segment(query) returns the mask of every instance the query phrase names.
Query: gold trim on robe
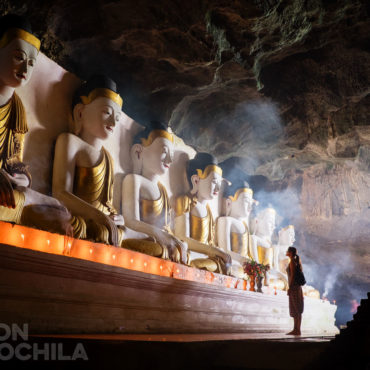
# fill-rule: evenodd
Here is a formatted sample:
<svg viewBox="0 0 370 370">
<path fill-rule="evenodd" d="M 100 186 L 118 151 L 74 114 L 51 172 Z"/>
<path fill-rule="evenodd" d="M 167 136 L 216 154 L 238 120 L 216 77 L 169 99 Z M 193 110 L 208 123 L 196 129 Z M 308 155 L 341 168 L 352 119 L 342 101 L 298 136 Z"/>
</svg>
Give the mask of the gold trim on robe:
<svg viewBox="0 0 370 370">
<path fill-rule="evenodd" d="M 102 147 L 102 159 L 95 167 L 82 167 L 76 166 L 73 190 L 73 194 L 90 204 L 103 213 L 108 216 L 117 214 L 116 210 L 113 206 L 113 161 L 109 153 Z M 74 215 L 71 222 L 73 227 L 75 237 L 92 239 L 98 242 L 109 244 L 109 232 L 106 226 L 97 223 L 91 220 L 85 220 L 81 217 Z M 123 230 L 119 228 L 119 244 L 121 244 L 123 237 Z"/>
<path fill-rule="evenodd" d="M 198 217 L 190 213 L 190 237 L 204 244 L 213 245 L 214 243 L 214 229 L 215 225 L 209 205 L 207 203 L 207 215 L 204 217 Z"/>
<path fill-rule="evenodd" d="M 169 210 L 169 200 L 167 192 L 164 186 L 159 182 L 157 183 L 160 193 L 159 199 L 154 200 L 140 199 L 140 219 L 144 222 L 157 226 L 159 228 L 163 229 L 168 226 Z"/>
<path fill-rule="evenodd" d="M 22 163 L 23 157 L 24 134 L 28 131 L 26 116 L 24 106 L 15 92 L 8 103 L 0 107 L 0 169 L 5 170 L 8 174 L 21 173 L 25 174 L 31 182 L 31 177 L 26 166 Z M 25 197 L 24 193 L 17 190 L 13 190 L 16 207 L 14 209 L 0 206 L 0 220 L 9 222 L 20 223 L 22 213 L 25 201 Z"/>
<path fill-rule="evenodd" d="M 109 153 L 102 147 L 102 159 L 95 167 L 80 167 L 76 166 L 73 190 L 74 194 L 107 215 L 113 214 L 117 214 L 116 210 L 113 206 L 113 161 Z"/>
<path fill-rule="evenodd" d="M 251 258 L 250 252 L 251 244 L 251 238 L 248 227 L 244 221 L 243 223 L 246 231 L 243 233 L 231 232 L 230 234 L 231 250 L 234 252 L 239 254 L 244 257 Z"/>
<path fill-rule="evenodd" d="M 273 248 L 266 248 L 259 246 L 257 246 L 257 251 L 260 264 L 261 263 L 265 265 L 269 264 L 271 268 L 272 265 L 273 257 Z"/>
<path fill-rule="evenodd" d="M 169 206 L 169 200 L 167 192 L 164 186 L 159 181 L 157 184 L 160 194 L 159 198 L 155 200 L 143 199 L 139 199 L 140 207 L 140 220 L 144 222 L 155 226 L 168 232 L 169 225 L 168 224 L 170 207 Z M 165 259 L 170 259 L 168 248 L 157 243 L 151 240 L 124 239 L 122 243 L 122 247 L 133 250 L 153 256 Z M 180 262 L 180 253 L 178 252 L 172 259 L 176 262 Z"/>
<path fill-rule="evenodd" d="M 22 163 L 23 159 L 24 135 L 28 132 L 28 128 L 24 106 L 16 93 L 15 92 L 8 103 L 0 107 L 0 167 L 10 174 L 19 173 L 25 174 L 31 182 L 31 176 L 26 165 Z"/>
<path fill-rule="evenodd" d="M 175 211 L 176 217 L 183 215 L 181 214 L 189 213 L 190 233 L 190 238 L 198 241 L 203 244 L 214 246 L 215 223 L 213 219 L 211 210 L 208 204 L 206 205 L 207 213 L 206 217 L 198 217 L 190 213 L 197 201 L 194 196 L 188 194 L 186 195 L 180 196 L 176 199 L 175 206 Z M 220 257 L 208 257 L 204 258 L 197 258 L 191 261 L 190 265 L 197 268 L 207 270 L 211 272 L 226 273 L 226 267 L 224 262 Z"/>
</svg>

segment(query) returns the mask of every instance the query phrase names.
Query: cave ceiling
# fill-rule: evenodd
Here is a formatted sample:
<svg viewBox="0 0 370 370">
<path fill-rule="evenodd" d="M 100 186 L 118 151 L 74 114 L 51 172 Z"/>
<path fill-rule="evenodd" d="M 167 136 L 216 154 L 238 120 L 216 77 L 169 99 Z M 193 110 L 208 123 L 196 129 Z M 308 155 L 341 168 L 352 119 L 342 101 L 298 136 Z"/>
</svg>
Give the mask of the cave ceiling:
<svg viewBox="0 0 370 370">
<path fill-rule="evenodd" d="M 329 258 L 336 249 L 351 250 L 351 257 L 362 270 L 358 276 L 362 283 L 370 284 L 369 257 L 370 233 L 370 26 L 369 22 L 370 2 L 363 0 L 323 1 L 315 0 L 269 0 L 231 1 L 211 0 L 163 1 L 139 0 L 113 1 L 83 0 L 27 1 L 1 1 L 0 10 L 2 14 L 12 11 L 29 16 L 37 34 L 42 38 L 42 51 L 61 66 L 85 79 L 93 72 L 105 72 L 117 81 L 124 100 L 123 110 L 142 125 L 154 118 L 169 122 L 174 132 L 198 150 L 207 151 L 252 175 L 263 175 L 265 180 L 258 182 L 262 177 L 251 178 L 255 191 L 276 192 L 281 196 L 276 207 L 286 207 L 285 219 L 298 225 L 297 238 L 309 259 L 321 251 Z M 289 212 L 289 192 L 294 194 L 299 212 Z"/>
</svg>

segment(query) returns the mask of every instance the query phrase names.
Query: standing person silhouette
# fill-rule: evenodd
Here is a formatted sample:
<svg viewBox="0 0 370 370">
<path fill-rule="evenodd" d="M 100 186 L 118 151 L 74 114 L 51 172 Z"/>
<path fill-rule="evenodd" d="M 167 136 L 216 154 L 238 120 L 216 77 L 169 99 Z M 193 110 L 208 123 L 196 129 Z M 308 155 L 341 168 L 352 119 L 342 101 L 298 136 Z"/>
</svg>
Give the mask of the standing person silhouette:
<svg viewBox="0 0 370 370">
<path fill-rule="evenodd" d="M 286 334 L 289 335 L 301 335 L 301 321 L 302 315 L 304 308 L 304 304 L 303 293 L 301 285 L 297 281 L 297 272 L 298 270 L 302 271 L 302 267 L 300 258 L 297 254 L 297 251 L 295 247 L 289 247 L 285 255 L 290 258 L 290 262 L 286 270 L 287 271 L 289 287 L 288 291 L 289 301 L 289 309 L 290 315 L 294 320 L 294 327 L 292 331 Z"/>
</svg>

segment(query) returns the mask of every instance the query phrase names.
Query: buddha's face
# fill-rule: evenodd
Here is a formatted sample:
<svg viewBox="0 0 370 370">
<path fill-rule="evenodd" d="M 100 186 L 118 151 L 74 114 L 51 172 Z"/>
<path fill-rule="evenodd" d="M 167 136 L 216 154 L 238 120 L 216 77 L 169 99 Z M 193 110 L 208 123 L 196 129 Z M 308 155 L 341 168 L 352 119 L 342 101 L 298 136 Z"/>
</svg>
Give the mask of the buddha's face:
<svg viewBox="0 0 370 370">
<path fill-rule="evenodd" d="M 15 88 L 25 85 L 30 80 L 36 61 L 38 53 L 36 47 L 21 39 L 14 39 L 3 48 L 0 48 L 0 84 L 3 86 L 7 86 Z"/>
<path fill-rule="evenodd" d="M 258 230 L 262 235 L 266 236 L 271 237 L 273 232 L 275 228 L 275 214 L 272 212 L 265 212 L 262 217 L 260 215 L 258 218 Z"/>
<path fill-rule="evenodd" d="M 151 173 L 155 175 L 161 175 L 165 174 L 168 170 L 173 160 L 174 152 L 173 143 L 169 140 L 165 138 L 161 137 L 157 137 L 149 146 L 143 147 L 142 152 L 142 168 L 145 173 Z"/>
<path fill-rule="evenodd" d="M 106 97 L 98 97 L 88 104 L 79 104 L 76 106 L 77 112 L 77 119 L 80 119 L 82 128 L 80 133 L 84 136 L 88 135 L 89 137 L 98 138 L 103 140 L 106 139 L 113 134 L 114 128 L 119 121 L 120 120 L 121 110 L 117 103 Z"/>
<path fill-rule="evenodd" d="M 244 192 L 240 193 L 237 199 L 231 203 L 232 209 L 232 214 L 238 217 L 247 217 L 251 211 L 253 202 L 252 193 L 250 192 Z"/>
<path fill-rule="evenodd" d="M 213 171 L 209 173 L 209 174 L 205 179 L 201 179 L 199 178 L 197 185 L 197 195 L 198 199 L 211 200 L 217 197 L 219 192 L 222 178 L 219 173 Z"/>
</svg>

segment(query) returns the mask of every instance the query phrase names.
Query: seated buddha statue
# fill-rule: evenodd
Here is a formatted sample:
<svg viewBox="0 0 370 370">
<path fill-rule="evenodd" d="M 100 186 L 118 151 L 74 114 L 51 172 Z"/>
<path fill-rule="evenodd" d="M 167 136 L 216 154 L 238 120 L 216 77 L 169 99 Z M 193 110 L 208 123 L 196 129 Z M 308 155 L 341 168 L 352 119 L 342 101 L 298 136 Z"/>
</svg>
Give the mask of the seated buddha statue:
<svg viewBox="0 0 370 370">
<path fill-rule="evenodd" d="M 239 174 L 235 173 L 235 176 L 228 176 L 227 179 L 231 181 L 231 185 L 227 185 L 224 192 L 225 202 L 225 210 L 226 216 L 219 217 L 217 221 L 217 232 L 218 246 L 231 255 L 233 261 L 231 270 L 232 274 L 240 278 L 244 278 L 244 273 L 242 265 L 247 259 L 252 258 L 251 252 L 252 242 L 251 235 L 249 229 L 249 218 L 253 203 L 253 191 L 249 188 L 249 184 L 245 181 L 239 178 Z"/>
<path fill-rule="evenodd" d="M 175 201 L 175 216 L 174 227 L 175 235 L 187 242 L 190 253 L 190 265 L 194 267 L 214 272 L 225 274 L 230 274 L 231 258 L 229 254 L 215 245 L 215 224 L 209 204 L 209 201 L 217 197 L 218 195 L 222 178 L 222 170 L 217 164 L 217 160 L 211 155 L 207 153 L 197 153 L 194 159 L 188 160 L 187 172 L 187 176 L 191 189 L 189 193 L 178 197 Z"/>
<path fill-rule="evenodd" d="M 278 233 L 279 238 L 278 243 L 274 248 L 274 255 L 273 268 L 279 271 L 284 274 L 286 274 L 286 270 L 289 264 L 289 257 L 286 256 L 286 252 L 288 248 L 294 244 L 295 238 L 295 231 L 293 225 L 289 225 L 280 229 Z"/>
<path fill-rule="evenodd" d="M 251 253 L 253 258 L 259 263 L 264 264 L 269 264 L 272 268 L 273 258 L 273 247 L 271 239 L 275 226 L 276 211 L 272 208 L 266 208 L 259 212 L 254 222 L 254 231 L 252 237 L 252 244 Z"/>
<path fill-rule="evenodd" d="M 8 14 L 0 19 L 0 220 L 21 224 L 54 232 L 71 234 L 70 213 L 55 199 L 35 191 L 31 189 L 31 175 L 23 160 L 24 141 L 28 128 L 24 106 L 15 91 L 16 88 L 26 85 L 30 79 L 36 62 L 40 46 L 40 40 L 33 34 L 29 22 L 24 18 L 16 15 Z"/>
<path fill-rule="evenodd" d="M 114 177 L 113 166 L 113 159 L 103 145 L 110 135 L 113 135 L 114 129 L 120 118 L 122 104 L 122 100 L 116 89 L 116 84 L 109 77 L 102 75 L 94 75 L 77 89 L 73 97 L 71 115 L 73 133 L 63 133 L 59 135 L 56 142 L 53 171 L 53 195 L 67 206 L 73 216 L 72 223 L 75 237 L 119 246 L 124 236 L 123 227 L 124 221 L 113 206 L 113 181 Z"/>
<path fill-rule="evenodd" d="M 279 271 L 287 279 L 286 271 L 290 260 L 286 255 L 287 249 L 294 244 L 295 240 L 295 230 L 293 225 L 289 225 L 279 230 L 279 238 L 278 245 L 274 249 L 274 266 L 275 270 Z M 310 285 L 306 284 L 302 288 L 304 295 L 312 298 L 319 299 L 320 295 L 319 291 Z M 286 281 L 286 289 L 287 287 L 287 280 Z"/>
<path fill-rule="evenodd" d="M 187 245 L 174 236 L 171 231 L 170 202 L 165 186 L 160 181 L 160 177 L 166 174 L 173 159 L 174 137 L 168 130 L 167 126 L 161 122 L 151 121 L 148 126 L 134 137 L 131 153 L 133 165 L 133 173 L 126 175 L 122 185 L 122 208 L 126 225 L 135 231 L 146 234 L 151 240 L 140 240 L 128 239 L 123 242 L 123 247 L 153 256 L 183 263 L 187 263 Z"/>
</svg>

